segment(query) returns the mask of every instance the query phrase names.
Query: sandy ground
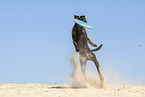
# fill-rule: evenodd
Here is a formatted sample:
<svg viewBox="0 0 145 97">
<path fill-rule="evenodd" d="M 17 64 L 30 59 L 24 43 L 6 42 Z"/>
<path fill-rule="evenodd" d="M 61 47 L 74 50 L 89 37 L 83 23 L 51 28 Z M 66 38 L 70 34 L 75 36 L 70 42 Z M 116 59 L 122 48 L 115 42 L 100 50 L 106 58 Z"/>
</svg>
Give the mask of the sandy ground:
<svg viewBox="0 0 145 97">
<path fill-rule="evenodd" d="M 126 86 L 114 87 L 96 88 L 72 88 L 71 86 L 67 85 L 55 85 L 37 84 L 0 84 L 0 97 L 145 97 L 145 86 Z"/>
</svg>

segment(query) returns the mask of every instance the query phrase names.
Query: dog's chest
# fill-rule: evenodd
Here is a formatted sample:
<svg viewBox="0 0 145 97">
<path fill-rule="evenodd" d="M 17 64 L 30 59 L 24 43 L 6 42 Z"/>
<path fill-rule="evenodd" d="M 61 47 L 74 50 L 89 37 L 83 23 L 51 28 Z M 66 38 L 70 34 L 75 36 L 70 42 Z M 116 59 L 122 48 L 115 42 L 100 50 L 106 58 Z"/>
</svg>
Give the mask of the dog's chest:
<svg viewBox="0 0 145 97">
<path fill-rule="evenodd" d="M 81 32 L 81 40 L 84 41 L 87 39 L 86 31 L 83 29 Z"/>
<path fill-rule="evenodd" d="M 87 36 L 85 30 L 82 30 L 80 36 L 80 38 L 79 43 L 82 48 L 85 48 L 83 47 L 87 46 Z"/>
</svg>

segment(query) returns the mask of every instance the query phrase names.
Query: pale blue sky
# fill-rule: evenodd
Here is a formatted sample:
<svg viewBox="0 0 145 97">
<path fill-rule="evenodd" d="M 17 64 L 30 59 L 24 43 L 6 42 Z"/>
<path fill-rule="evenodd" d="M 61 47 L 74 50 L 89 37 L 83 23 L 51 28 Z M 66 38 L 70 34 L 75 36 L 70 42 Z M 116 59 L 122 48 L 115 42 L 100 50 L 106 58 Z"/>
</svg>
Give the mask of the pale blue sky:
<svg viewBox="0 0 145 97">
<path fill-rule="evenodd" d="M 0 83 L 35 83 L 54 84 L 55 82 L 60 83 L 65 83 L 63 82 L 71 76 L 72 70 L 70 60 L 73 55 L 75 51 L 74 47 L 72 43 L 71 31 L 74 24 L 73 15 L 86 15 L 89 24 L 94 27 L 94 31 L 87 30 L 88 36 L 92 41 L 98 45 L 103 44 L 103 46 L 101 50 L 95 53 L 99 61 L 102 74 L 106 72 L 106 70 L 111 71 L 113 67 L 113 69 L 122 76 L 123 79 L 132 84 L 137 85 L 145 85 L 145 0 L 22 0 L 1 0 L 0 3 Z M 92 67 L 95 68 L 93 64 L 92 62 Z"/>
</svg>

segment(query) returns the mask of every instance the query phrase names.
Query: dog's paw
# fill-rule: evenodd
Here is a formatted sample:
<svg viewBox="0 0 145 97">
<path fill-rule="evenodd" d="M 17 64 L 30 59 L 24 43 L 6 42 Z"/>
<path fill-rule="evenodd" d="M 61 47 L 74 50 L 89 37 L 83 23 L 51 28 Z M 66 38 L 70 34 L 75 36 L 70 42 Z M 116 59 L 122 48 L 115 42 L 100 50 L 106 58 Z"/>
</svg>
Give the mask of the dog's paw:
<svg viewBox="0 0 145 97">
<path fill-rule="evenodd" d="M 97 45 L 95 44 L 92 46 L 97 47 Z"/>
<path fill-rule="evenodd" d="M 79 52 L 79 49 L 76 49 L 76 52 Z"/>
</svg>

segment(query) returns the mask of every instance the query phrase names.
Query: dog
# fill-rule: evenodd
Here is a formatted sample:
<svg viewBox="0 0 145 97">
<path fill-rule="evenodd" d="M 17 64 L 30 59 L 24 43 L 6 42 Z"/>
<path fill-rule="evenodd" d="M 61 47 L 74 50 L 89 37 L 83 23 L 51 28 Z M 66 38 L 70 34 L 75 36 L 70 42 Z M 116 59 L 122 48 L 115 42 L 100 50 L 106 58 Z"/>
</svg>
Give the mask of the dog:
<svg viewBox="0 0 145 97">
<path fill-rule="evenodd" d="M 98 60 L 96 58 L 95 53 L 94 55 L 93 51 L 97 51 L 102 47 L 102 43 L 98 48 L 96 44 L 92 43 L 90 39 L 88 38 L 85 28 L 81 26 L 76 23 L 75 24 L 73 27 L 72 32 L 73 45 L 74 44 L 76 52 L 79 52 L 80 56 L 79 60 L 80 59 L 81 66 L 81 70 L 83 74 L 85 80 L 87 80 L 86 73 L 85 75 L 85 70 L 86 64 L 88 60 L 93 61 L 97 69 L 100 79 L 100 80 L 104 82 L 104 79 L 100 71 L 99 66 Z M 87 21 L 84 15 L 79 17 L 80 16 L 74 15 L 74 19 L 77 19 L 83 21 L 87 23 Z M 96 49 L 90 50 L 89 46 L 88 48 L 88 43 L 95 47 L 97 47 Z"/>
</svg>

